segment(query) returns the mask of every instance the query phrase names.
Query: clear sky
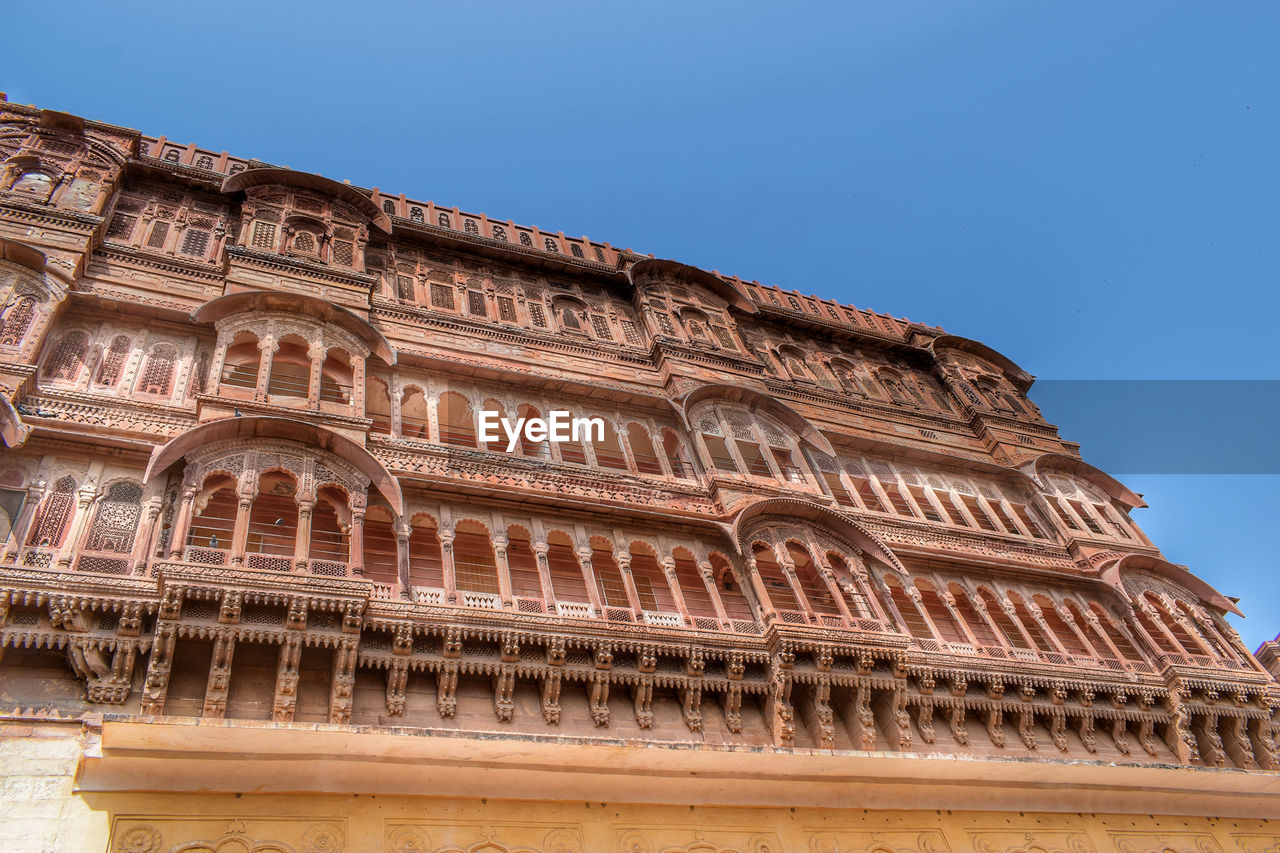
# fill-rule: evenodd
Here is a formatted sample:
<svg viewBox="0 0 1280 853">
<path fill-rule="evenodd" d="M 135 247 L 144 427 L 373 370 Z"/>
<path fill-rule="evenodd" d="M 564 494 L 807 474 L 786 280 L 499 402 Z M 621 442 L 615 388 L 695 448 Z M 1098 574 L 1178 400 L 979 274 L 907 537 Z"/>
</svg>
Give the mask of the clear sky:
<svg viewBox="0 0 1280 853">
<path fill-rule="evenodd" d="M 392 2 L 67 4 L 16 4 L 4 12 L 9 38 L 0 57 L 0 86 L 11 99 L 138 128 L 146 132 L 595 239 L 904 316 L 987 342 L 1043 379 L 1280 379 L 1275 349 L 1280 215 L 1280 4 L 1163 2 L 623 3 Z M 1269 531 L 1280 509 L 1280 476 L 1155 473 L 1109 466 L 1152 504 L 1134 515 L 1167 554 L 1241 601 L 1249 619 L 1235 622 L 1251 647 L 1280 631 L 1280 560 Z M 1108 421 L 1098 405 L 1058 411 L 1046 400 L 1045 414 L 1073 439 Z M 1186 413 L 1205 419 L 1205 443 L 1236 441 L 1229 411 L 1187 400 Z M 1159 433 L 1174 411 L 1148 423 L 1126 417 L 1123 428 Z"/>
</svg>

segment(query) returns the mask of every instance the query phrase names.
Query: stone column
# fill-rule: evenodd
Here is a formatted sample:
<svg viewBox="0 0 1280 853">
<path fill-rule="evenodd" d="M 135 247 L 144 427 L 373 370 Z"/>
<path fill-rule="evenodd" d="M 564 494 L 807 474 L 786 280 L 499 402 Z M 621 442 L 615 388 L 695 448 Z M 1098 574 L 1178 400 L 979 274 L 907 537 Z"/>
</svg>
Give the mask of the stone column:
<svg viewBox="0 0 1280 853">
<path fill-rule="evenodd" d="M 510 541 L 504 534 L 491 537 L 491 546 L 494 553 L 501 605 L 505 609 L 512 609 L 514 604 L 507 549 Z"/>
<path fill-rule="evenodd" d="M 278 348 L 278 344 L 274 337 L 269 335 L 261 340 L 258 345 L 260 352 L 259 368 L 255 392 L 255 399 L 259 401 L 267 401 L 268 395 L 269 382 L 275 352 Z"/>
<path fill-rule="evenodd" d="M 308 409 L 318 410 L 320 406 L 320 399 L 323 364 L 326 354 L 323 344 L 317 341 L 312 343 L 308 350 L 308 356 L 310 360 L 310 367 L 308 393 Z"/>
<path fill-rule="evenodd" d="M 1042 634 L 1047 638 L 1051 646 L 1061 654 L 1069 656 L 1070 653 L 1062 642 L 1050 628 L 1045 619 L 1041 608 L 1033 601 L 1025 603 L 1027 610 L 1035 621 L 1040 629 Z"/>
<path fill-rule="evenodd" d="M 549 544 L 544 541 L 531 543 L 538 570 L 544 605 L 548 613 L 555 613 L 555 598 L 553 586 L 550 574 L 548 560 Z"/>
<path fill-rule="evenodd" d="M 613 554 L 614 560 L 620 571 L 626 595 L 631 609 L 639 616 L 644 611 L 642 606 L 632 572 L 632 558 L 629 552 L 618 551 Z"/>
<path fill-rule="evenodd" d="M 976 648 L 982 648 L 971 628 L 960 612 L 954 595 L 948 590 L 944 589 L 939 593 L 939 597 L 947 608 L 953 619 L 959 626 L 967 641 Z"/>
<path fill-rule="evenodd" d="M 1055 610 L 1060 618 L 1075 635 L 1083 645 L 1085 649 L 1091 651 L 1095 657 L 1101 658 L 1106 657 L 1096 646 L 1077 623 L 1074 616 L 1064 604 L 1056 604 Z"/>
<path fill-rule="evenodd" d="M 747 575 L 760 607 L 762 620 L 767 624 L 777 619 L 777 613 L 761 577 L 759 573 L 757 562 L 754 557 L 748 557 L 744 563 Z"/>
<path fill-rule="evenodd" d="M 683 593 L 678 580 L 675 561 L 673 557 L 668 556 L 661 560 L 660 564 L 672 594 L 675 606 L 685 624 L 693 624 Z"/>
<path fill-rule="evenodd" d="M 1023 638 L 1027 644 L 1027 648 L 1036 653 L 1039 653 L 1039 647 L 1026 629 L 1018 615 L 1015 607 L 1009 598 L 1005 598 L 1000 601 L 1001 608 L 1005 613 Z"/>
<path fill-rule="evenodd" d="M 142 510 L 141 523 L 135 538 L 131 559 L 134 574 L 144 574 L 150 558 L 154 552 L 152 545 L 156 535 L 158 521 L 162 508 L 163 500 L 162 496 L 154 496 L 146 502 Z"/>
<path fill-rule="evenodd" d="M 393 529 L 395 534 L 397 549 L 397 572 L 399 585 L 400 597 L 405 598 L 411 597 L 410 555 L 409 544 L 411 533 L 411 526 L 406 522 L 396 523 Z"/>
<path fill-rule="evenodd" d="M 351 576 L 358 577 L 364 577 L 364 526 L 366 510 L 366 500 L 364 495 L 355 494 L 351 496 L 349 506 L 351 514 L 349 537 L 349 563 Z"/>
<path fill-rule="evenodd" d="M 307 572 L 309 565 L 313 515 L 316 501 L 312 498 L 294 496 L 297 509 L 297 521 L 295 539 L 294 568 L 296 572 L 303 573 Z"/>
<path fill-rule="evenodd" d="M 206 386 L 206 393 L 213 394 L 219 394 L 222 378 L 222 374 L 228 349 L 230 345 L 230 337 L 220 331 L 209 369 L 209 380 Z"/>
<path fill-rule="evenodd" d="M 231 566 L 243 566 L 245 562 L 250 517 L 254 496 L 250 494 L 238 493 L 237 514 L 233 531 L 230 558 Z"/>
<path fill-rule="evenodd" d="M 823 561 L 815 566 L 817 571 L 826 585 L 835 604 L 846 625 L 851 625 L 854 617 L 848 606 L 842 590 L 837 582 L 833 569 L 826 563 L 825 558 L 819 551 L 819 559 Z"/>
<path fill-rule="evenodd" d="M 715 581 L 714 567 L 708 560 L 698 563 L 697 568 L 707 590 L 718 619 L 725 626 L 729 625 L 731 621 L 727 614 L 717 585 Z"/>
<path fill-rule="evenodd" d="M 93 504 L 97 496 L 97 485 L 91 481 L 86 481 L 77 492 L 77 500 L 76 509 L 62 547 L 57 553 L 55 562 L 58 568 L 68 571 L 72 562 L 81 553 L 90 528 L 89 522 Z"/>
<path fill-rule="evenodd" d="M 44 480 L 33 479 L 28 488 L 24 501 L 17 518 L 12 526 L 4 546 L 4 563 L 15 563 L 28 536 L 37 511 L 47 492 L 47 485 Z"/>
<path fill-rule="evenodd" d="M 781 546 L 775 545 L 775 556 L 785 579 L 791 588 L 801 610 L 811 621 L 815 618 L 812 606 L 799 582 L 796 566 L 794 562 Z"/>
<path fill-rule="evenodd" d="M 928 627 L 934 638 L 942 644 L 947 642 L 943 637 L 928 611 L 923 605 L 922 595 L 913 583 L 909 584 L 904 583 L 903 588 L 904 593 Z"/>
<path fill-rule="evenodd" d="M 1091 609 L 1085 608 L 1081 608 L 1082 614 L 1097 636 L 1101 638 L 1108 648 L 1115 656 L 1117 660 L 1125 660 L 1126 658 L 1112 640 L 1101 621 Z"/>
<path fill-rule="evenodd" d="M 455 534 L 451 528 L 442 528 L 438 532 L 438 537 L 441 545 L 442 559 L 442 580 L 445 590 L 445 604 L 456 604 L 458 599 L 453 549 Z"/>
<path fill-rule="evenodd" d="M 861 552 L 857 552 L 849 555 L 850 564 L 849 569 L 853 581 L 858 587 L 872 613 L 874 618 L 890 626 L 893 621 L 873 586 L 872 580 Z M 850 494 L 857 494 L 851 490 Z"/>
<path fill-rule="evenodd" d="M 188 485 L 183 488 L 181 500 L 170 535 L 168 556 L 169 560 L 181 560 L 183 555 L 194 509 L 194 503 L 200 489 L 195 485 Z"/>
<path fill-rule="evenodd" d="M 986 602 L 980 595 L 970 595 L 970 601 L 974 609 L 984 621 L 995 638 L 999 646 L 1005 649 L 1010 649 L 1014 647 L 1001 628 L 990 615 Z"/>
<path fill-rule="evenodd" d="M 588 546 L 579 549 L 575 552 L 579 562 L 586 586 L 588 598 L 598 617 L 603 618 L 604 614 L 603 607 L 592 564 L 592 549 Z"/>
<path fill-rule="evenodd" d="M 351 355 L 352 389 L 351 414 L 356 417 L 365 417 L 365 373 L 366 361 L 365 357 L 358 355 Z"/>
</svg>

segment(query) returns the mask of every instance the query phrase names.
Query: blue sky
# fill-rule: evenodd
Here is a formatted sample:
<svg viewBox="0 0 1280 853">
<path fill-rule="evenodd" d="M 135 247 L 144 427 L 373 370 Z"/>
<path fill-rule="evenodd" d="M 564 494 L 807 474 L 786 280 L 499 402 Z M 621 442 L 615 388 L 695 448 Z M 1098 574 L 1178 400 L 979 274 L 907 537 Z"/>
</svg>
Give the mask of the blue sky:
<svg viewBox="0 0 1280 853">
<path fill-rule="evenodd" d="M 0 84 L 11 100 L 59 109 L 207 146 L 615 244 L 924 321 L 989 343 L 1043 379 L 1280 379 L 1273 343 L 1277 308 L 1280 151 L 1280 6 L 1274 3 L 903 2 L 899 3 L 488 3 L 250 4 L 59 4 L 56 25 L 37 3 L 6 9 L 6 29 L 29 37 L 10 40 L 0 58 Z M 1249 619 L 1235 622 L 1251 647 L 1280 631 L 1280 567 L 1268 532 L 1280 506 L 1280 476 L 1127 472 L 1122 464 L 1110 466 L 1153 505 L 1134 515 L 1166 553 L 1241 601 Z M 1049 401 L 1045 411 L 1069 439 L 1098 430 L 1104 411 L 1055 411 Z M 1187 412 L 1203 419 L 1205 442 L 1235 440 L 1213 407 L 1187 400 Z M 1161 423 L 1128 423 L 1159 439 Z"/>
</svg>

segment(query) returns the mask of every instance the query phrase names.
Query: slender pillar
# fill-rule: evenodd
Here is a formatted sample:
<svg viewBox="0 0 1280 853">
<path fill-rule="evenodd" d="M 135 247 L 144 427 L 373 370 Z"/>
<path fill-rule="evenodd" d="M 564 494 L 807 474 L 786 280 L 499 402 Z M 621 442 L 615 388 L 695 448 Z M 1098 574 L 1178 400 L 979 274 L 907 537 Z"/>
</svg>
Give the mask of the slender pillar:
<svg viewBox="0 0 1280 853">
<path fill-rule="evenodd" d="M 397 549 L 397 572 L 400 598 L 409 598 L 411 586 L 409 542 L 411 535 L 411 526 L 406 522 L 401 522 L 394 526 Z"/>
<path fill-rule="evenodd" d="M 639 616 L 643 610 L 632 572 L 632 558 L 628 552 L 619 551 L 613 553 L 614 560 L 620 571 L 626 595 L 631 609 Z"/>
<path fill-rule="evenodd" d="M 674 557 L 667 556 L 661 560 L 660 564 L 673 597 L 674 603 L 685 624 L 692 624 L 692 620 L 678 579 Z"/>
<path fill-rule="evenodd" d="M 707 590 L 718 619 L 724 627 L 730 624 L 730 620 L 725 609 L 719 589 L 715 581 L 714 567 L 709 561 L 699 562 L 697 568 Z"/>
<path fill-rule="evenodd" d="M 851 625 L 854 617 L 847 604 L 843 591 L 838 584 L 833 570 L 830 566 L 825 564 L 825 557 L 819 556 L 823 562 L 815 566 L 821 578 L 826 585 L 835 604 L 846 625 Z"/>
<path fill-rule="evenodd" d="M 170 536 L 168 559 L 173 560 L 181 560 L 183 555 L 194 509 L 194 502 L 200 490 L 195 484 L 183 488 L 181 500 Z"/>
<path fill-rule="evenodd" d="M 757 563 L 753 556 L 745 560 L 746 573 L 761 610 L 761 618 L 767 624 L 777 619 L 777 613 L 762 579 L 760 576 Z"/>
<path fill-rule="evenodd" d="M 968 642 L 976 648 L 980 648 L 981 646 L 971 628 L 960 612 L 954 595 L 948 590 L 943 590 L 939 595 L 954 620 L 960 627 Z"/>
<path fill-rule="evenodd" d="M 278 344 L 273 336 L 268 336 L 260 341 L 258 346 L 260 351 L 259 368 L 255 392 L 255 400 L 266 401 L 268 396 L 269 381 L 273 363 L 274 353 L 278 348 Z"/>
<path fill-rule="evenodd" d="M 801 609 L 812 622 L 815 618 L 812 606 L 799 582 L 796 566 L 789 556 L 782 556 L 785 552 L 779 547 L 775 546 L 775 554 L 777 554 L 778 564 L 794 595 Z"/>
<path fill-rule="evenodd" d="M 70 529 L 64 539 L 64 544 L 57 554 L 56 565 L 62 569 L 69 569 L 72 562 L 82 551 L 89 529 L 89 520 L 97 493 L 96 484 L 87 481 L 77 492 L 76 510 L 71 522 Z"/>
<path fill-rule="evenodd" d="M 455 533 L 451 528 L 441 528 L 438 532 L 438 537 L 441 545 L 442 557 L 442 578 L 445 590 L 446 604 L 456 604 L 458 599 L 453 548 Z"/>
<path fill-rule="evenodd" d="M 1085 649 L 1090 651 L 1095 657 L 1102 658 L 1106 656 L 1090 639 L 1086 633 L 1077 623 L 1073 614 L 1064 604 L 1056 604 L 1055 610 L 1060 618 L 1069 628 L 1083 645 Z"/>
<path fill-rule="evenodd" d="M 351 414 L 357 417 L 365 417 L 365 374 L 366 360 L 363 356 L 353 355 L 351 358 L 352 386 Z"/>
<path fill-rule="evenodd" d="M 991 615 L 986 602 L 980 595 L 969 595 L 970 602 L 975 610 L 984 621 L 990 631 L 996 639 L 999 646 L 1007 650 L 1015 648 L 1004 632 Z"/>
<path fill-rule="evenodd" d="M 322 370 L 325 353 L 323 345 L 316 341 L 309 347 L 308 354 L 310 361 L 308 396 L 308 408 L 315 410 L 319 409 L 322 375 Z"/>
<path fill-rule="evenodd" d="M 503 535 L 498 535 L 491 538 L 491 544 L 494 553 L 501 605 L 505 609 L 512 609 L 514 604 L 508 557 L 508 551 L 509 539 Z"/>
<path fill-rule="evenodd" d="M 589 547 L 579 548 L 576 552 L 586 586 L 588 598 L 597 616 L 603 618 L 604 612 L 591 561 L 593 550 Z"/>
<path fill-rule="evenodd" d="M 555 596 L 549 569 L 548 555 L 549 551 L 549 544 L 544 541 L 530 543 L 534 555 L 538 571 L 544 606 L 547 613 L 555 613 Z"/>
<path fill-rule="evenodd" d="M 245 562 L 250 515 L 254 497 L 241 494 L 238 499 L 237 512 L 231 546 L 230 561 L 231 565 L 242 566 Z"/>
<path fill-rule="evenodd" d="M 350 575 L 357 577 L 364 577 L 364 533 L 365 511 L 364 505 L 351 508 L 351 519 L 349 537 L 349 557 Z"/>
<path fill-rule="evenodd" d="M 155 496 L 147 501 L 142 510 L 141 524 L 136 534 L 131 559 L 133 574 L 145 574 L 150 557 L 154 552 L 152 545 L 156 535 L 157 525 L 161 510 L 163 501 L 160 496 Z"/>
<path fill-rule="evenodd" d="M 296 498 L 297 512 L 297 522 L 295 539 L 294 570 L 300 573 L 304 573 L 308 570 L 314 508 L 316 500 L 307 498 Z"/>
</svg>

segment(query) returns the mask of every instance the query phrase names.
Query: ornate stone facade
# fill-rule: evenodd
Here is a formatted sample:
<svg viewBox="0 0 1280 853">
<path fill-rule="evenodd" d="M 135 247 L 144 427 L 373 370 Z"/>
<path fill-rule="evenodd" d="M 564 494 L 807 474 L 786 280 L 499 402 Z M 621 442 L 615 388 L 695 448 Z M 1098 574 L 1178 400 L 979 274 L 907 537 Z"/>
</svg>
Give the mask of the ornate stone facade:
<svg viewBox="0 0 1280 853">
<path fill-rule="evenodd" d="M 1163 556 L 1128 516 L 1143 499 L 1083 459 L 1025 396 L 1034 379 L 998 352 L 940 329 L 580 239 L 203 150 L 61 113 L 0 103 L 0 520 L 0 695 L 13 837 L 42 837 L 33 849 L 160 851 L 430 851 L 1277 850 L 1280 687 L 1226 622 L 1234 603 Z M 480 409 L 533 418 L 557 409 L 606 422 L 599 440 L 486 444 L 476 427 Z M 46 741 L 50 772 L 23 774 Z"/>
</svg>

